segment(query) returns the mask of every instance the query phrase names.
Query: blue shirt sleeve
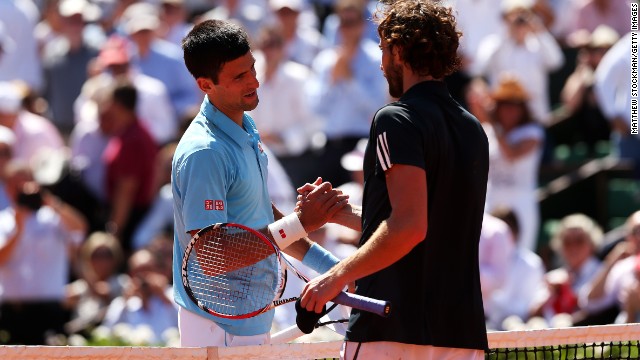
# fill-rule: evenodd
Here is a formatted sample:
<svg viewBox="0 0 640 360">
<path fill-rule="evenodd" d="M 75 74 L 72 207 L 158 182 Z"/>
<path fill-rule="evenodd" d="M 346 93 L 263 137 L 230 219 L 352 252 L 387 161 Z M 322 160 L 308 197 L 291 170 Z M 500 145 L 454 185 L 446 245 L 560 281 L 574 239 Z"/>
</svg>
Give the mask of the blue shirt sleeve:
<svg viewBox="0 0 640 360">
<path fill-rule="evenodd" d="M 183 217 L 187 231 L 197 230 L 214 223 L 227 222 L 227 197 L 228 189 L 233 180 L 233 163 L 227 159 L 225 155 L 217 151 L 209 149 L 205 149 L 193 152 L 184 163 L 180 177 L 183 200 Z"/>
</svg>

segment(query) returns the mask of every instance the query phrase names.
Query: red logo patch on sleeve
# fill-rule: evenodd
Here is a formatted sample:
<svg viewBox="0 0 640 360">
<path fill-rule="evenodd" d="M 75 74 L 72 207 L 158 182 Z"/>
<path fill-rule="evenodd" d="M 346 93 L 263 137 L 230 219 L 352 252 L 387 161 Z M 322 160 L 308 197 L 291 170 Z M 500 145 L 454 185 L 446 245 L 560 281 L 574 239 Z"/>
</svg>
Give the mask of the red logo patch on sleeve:
<svg viewBox="0 0 640 360">
<path fill-rule="evenodd" d="M 284 230 L 285 229 L 280 229 L 279 231 L 279 235 L 280 235 L 282 239 L 286 238 L 287 236 Z"/>
<path fill-rule="evenodd" d="M 204 206 L 205 210 L 217 210 L 221 211 L 224 210 L 224 201 L 222 200 L 205 200 L 204 202 Z"/>
</svg>

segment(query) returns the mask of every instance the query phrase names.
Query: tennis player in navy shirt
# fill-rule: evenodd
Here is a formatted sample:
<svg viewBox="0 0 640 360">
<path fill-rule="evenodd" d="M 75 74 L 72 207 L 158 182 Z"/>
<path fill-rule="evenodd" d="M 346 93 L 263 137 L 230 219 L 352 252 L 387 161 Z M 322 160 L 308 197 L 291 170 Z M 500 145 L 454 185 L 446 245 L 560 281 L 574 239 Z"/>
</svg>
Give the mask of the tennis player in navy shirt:
<svg viewBox="0 0 640 360">
<path fill-rule="evenodd" d="M 460 35 L 451 10 L 429 0 L 399 0 L 385 5 L 376 16 L 383 55 L 381 68 L 388 82 L 390 95 L 400 99 L 379 110 L 374 117 L 364 160 L 365 185 L 362 209 L 349 205 L 339 212 L 331 221 L 362 231 L 359 250 L 307 284 L 302 294 L 301 305 L 310 311 L 320 312 L 322 306 L 348 284 L 356 280 L 356 294 L 391 301 L 393 313 L 386 318 L 353 309 L 341 355 L 345 359 L 483 359 L 487 341 L 480 284 L 478 250 L 488 174 L 488 140 L 478 120 L 454 101 L 442 79 L 456 70 L 460 63 L 457 53 Z M 303 194 L 316 186 L 306 185 L 298 190 Z"/>
</svg>

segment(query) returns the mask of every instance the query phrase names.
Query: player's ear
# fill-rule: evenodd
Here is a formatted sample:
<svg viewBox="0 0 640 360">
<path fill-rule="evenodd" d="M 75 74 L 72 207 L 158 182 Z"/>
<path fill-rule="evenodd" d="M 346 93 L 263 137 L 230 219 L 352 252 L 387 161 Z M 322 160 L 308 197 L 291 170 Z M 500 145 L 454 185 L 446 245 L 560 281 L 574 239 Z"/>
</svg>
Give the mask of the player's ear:
<svg viewBox="0 0 640 360">
<path fill-rule="evenodd" d="M 197 84 L 201 91 L 208 94 L 209 93 L 213 91 L 214 87 L 213 81 L 210 78 L 200 77 L 196 79 Z"/>
</svg>

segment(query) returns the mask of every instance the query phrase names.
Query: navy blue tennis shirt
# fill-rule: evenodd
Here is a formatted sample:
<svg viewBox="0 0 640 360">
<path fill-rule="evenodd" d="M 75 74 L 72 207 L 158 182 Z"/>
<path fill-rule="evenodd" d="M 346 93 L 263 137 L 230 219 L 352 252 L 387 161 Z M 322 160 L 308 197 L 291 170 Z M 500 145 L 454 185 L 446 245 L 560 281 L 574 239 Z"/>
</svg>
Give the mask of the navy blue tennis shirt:
<svg viewBox="0 0 640 360">
<path fill-rule="evenodd" d="M 485 350 L 488 346 L 480 283 L 478 248 L 485 201 L 488 170 L 488 141 L 480 122 L 451 97 L 443 81 L 426 81 L 414 85 L 396 102 L 391 103 L 379 110 L 374 117 L 364 160 L 365 185 L 364 189 L 361 245 L 367 241 L 383 220 L 390 216 L 391 208 L 384 172 L 396 164 L 410 165 L 425 169 L 427 182 L 428 229 L 425 239 L 400 260 L 386 268 L 357 281 L 357 294 L 390 301 L 393 306 L 393 314 L 387 318 L 353 309 L 346 338 L 355 342 L 388 341 L 421 345 Z"/>
</svg>

